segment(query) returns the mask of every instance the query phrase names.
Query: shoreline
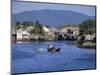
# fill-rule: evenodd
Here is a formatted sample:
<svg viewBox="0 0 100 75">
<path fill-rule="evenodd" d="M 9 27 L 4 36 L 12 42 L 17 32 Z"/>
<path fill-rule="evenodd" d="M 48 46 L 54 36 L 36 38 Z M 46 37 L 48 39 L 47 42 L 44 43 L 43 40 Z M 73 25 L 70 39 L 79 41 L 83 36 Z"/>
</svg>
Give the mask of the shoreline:
<svg viewBox="0 0 100 75">
<path fill-rule="evenodd" d="M 15 43 L 22 42 L 49 42 L 47 41 L 52 42 L 60 41 L 64 41 L 68 42 L 66 41 L 74 42 L 77 47 L 80 48 L 92 49 L 96 49 L 96 43 L 89 42 L 85 42 L 81 45 L 79 45 L 76 41 L 66 40 L 21 40 L 13 41 L 13 40 L 11 41 Z"/>
<path fill-rule="evenodd" d="M 83 48 L 90 49 L 96 49 L 96 43 L 86 42 L 85 41 L 82 45 L 78 45 L 79 48 Z"/>
</svg>

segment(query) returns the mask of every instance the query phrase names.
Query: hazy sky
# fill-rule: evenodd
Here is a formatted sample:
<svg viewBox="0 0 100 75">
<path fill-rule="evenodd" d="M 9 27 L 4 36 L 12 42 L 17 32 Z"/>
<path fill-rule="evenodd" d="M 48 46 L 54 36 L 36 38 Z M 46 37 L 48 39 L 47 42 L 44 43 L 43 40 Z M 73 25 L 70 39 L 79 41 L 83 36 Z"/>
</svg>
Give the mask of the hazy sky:
<svg viewBox="0 0 100 75">
<path fill-rule="evenodd" d="M 80 12 L 89 16 L 95 16 L 95 6 L 89 6 L 75 5 L 71 5 L 65 4 L 67 5 L 61 4 L 51 4 L 43 3 L 39 3 L 25 2 L 19 2 L 13 1 L 12 4 L 12 13 L 19 13 L 25 11 L 39 10 L 46 9 L 59 10 L 69 10 L 73 11 Z"/>
</svg>

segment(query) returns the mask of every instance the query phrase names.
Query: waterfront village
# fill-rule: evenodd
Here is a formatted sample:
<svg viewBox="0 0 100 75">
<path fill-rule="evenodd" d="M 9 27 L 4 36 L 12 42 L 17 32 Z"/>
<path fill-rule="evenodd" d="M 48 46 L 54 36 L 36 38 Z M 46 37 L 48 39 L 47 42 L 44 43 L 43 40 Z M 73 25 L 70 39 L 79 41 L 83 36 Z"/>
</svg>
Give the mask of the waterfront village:
<svg viewBox="0 0 100 75">
<path fill-rule="evenodd" d="M 34 23 L 30 22 L 25 22 L 23 23 L 17 22 L 16 25 L 12 25 L 12 40 L 15 41 L 59 41 L 57 40 L 62 41 L 74 41 L 76 42 L 78 47 L 89 48 L 96 48 L 96 29 L 95 31 L 96 26 L 93 20 L 88 20 L 83 22 L 79 25 L 69 25 L 71 24 L 62 25 L 59 27 L 54 27 L 46 25 L 41 25 L 38 20 Z"/>
</svg>

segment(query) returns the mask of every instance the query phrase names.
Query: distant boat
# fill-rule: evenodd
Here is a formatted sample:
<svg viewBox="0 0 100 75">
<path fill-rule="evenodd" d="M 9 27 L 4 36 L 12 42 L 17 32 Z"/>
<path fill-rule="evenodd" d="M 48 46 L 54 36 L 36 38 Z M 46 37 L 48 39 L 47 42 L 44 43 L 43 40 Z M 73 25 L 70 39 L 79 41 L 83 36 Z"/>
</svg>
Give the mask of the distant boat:
<svg viewBox="0 0 100 75">
<path fill-rule="evenodd" d="M 60 52 L 61 48 L 56 48 L 52 46 L 49 46 L 48 44 L 48 52 Z"/>
</svg>

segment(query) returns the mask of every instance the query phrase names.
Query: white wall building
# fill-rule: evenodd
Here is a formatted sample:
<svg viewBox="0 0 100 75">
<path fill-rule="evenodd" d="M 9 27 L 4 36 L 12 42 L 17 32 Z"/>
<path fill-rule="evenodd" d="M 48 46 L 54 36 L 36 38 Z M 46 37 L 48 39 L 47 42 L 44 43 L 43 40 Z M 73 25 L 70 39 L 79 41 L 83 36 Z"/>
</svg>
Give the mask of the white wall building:
<svg viewBox="0 0 100 75">
<path fill-rule="evenodd" d="M 45 26 L 43 26 L 43 30 L 46 34 L 51 35 L 51 32 L 49 28 Z"/>
<path fill-rule="evenodd" d="M 34 28 L 33 26 L 30 26 L 25 29 L 29 32 L 30 32 L 35 29 Z"/>
<path fill-rule="evenodd" d="M 29 39 L 30 35 L 26 30 L 18 29 L 20 30 L 17 30 L 16 34 L 17 32 L 17 40 Z"/>
<path fill-rule="evenodd" d="M 92 35 L 88 34 L 86 35 L 85 36 L 85 40 L 93 40 L 95 36 L 96 35 Z"/>
<path fill-rule="evenodd" d="M 79 30 L 75 30 L 74 32 L 73 30 L 73 35 L 76 36 L 80 35 L 79 34 Z"/>
</svg>

